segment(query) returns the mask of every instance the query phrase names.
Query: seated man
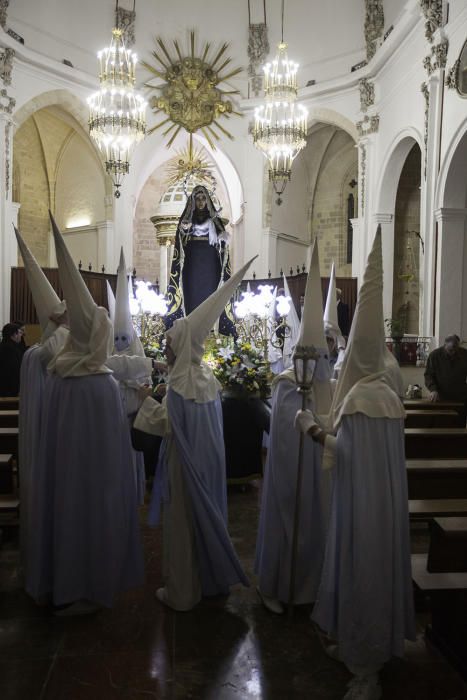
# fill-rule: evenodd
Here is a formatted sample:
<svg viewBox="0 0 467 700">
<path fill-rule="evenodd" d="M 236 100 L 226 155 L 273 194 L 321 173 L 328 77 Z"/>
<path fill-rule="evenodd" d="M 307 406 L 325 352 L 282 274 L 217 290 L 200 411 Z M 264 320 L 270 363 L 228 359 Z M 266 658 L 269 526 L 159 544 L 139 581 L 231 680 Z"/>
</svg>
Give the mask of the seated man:
<svg viewBox="0 0 467 700">
<path fill-rule="evenodd" d="M 446 337 L 443 346 L 432 351 L 429 355 L 425 372 L 425 384 L 430 393 L 430 401 L 449 400 L 467 403 L 467 350 L 460 346 L 460 340 L 457 335 L 453 334 Z"/>
</svg>

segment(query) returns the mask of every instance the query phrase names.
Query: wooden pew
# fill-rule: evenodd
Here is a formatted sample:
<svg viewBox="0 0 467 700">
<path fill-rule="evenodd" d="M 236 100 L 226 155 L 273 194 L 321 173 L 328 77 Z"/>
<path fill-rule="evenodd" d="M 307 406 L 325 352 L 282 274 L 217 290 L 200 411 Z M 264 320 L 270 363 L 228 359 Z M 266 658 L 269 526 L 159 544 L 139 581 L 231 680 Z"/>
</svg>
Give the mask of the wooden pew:
<svg viewBox="0 0 467 700">
<path fill-rule="evenodd" d="M 437 517 L 444 517 L 467 516 L 467 499 L 451 498 L 446 499 L 437 499 L 409 500 L 409 515 L 412 520 L 430 520 Z"/>
<path fill-rule="evenodd" d="M 431 623 L 426 630 L 426 636 L 447 658 L 467 680 L 467 646 L 465 642 L 467 635 L 467 518 L 440 518 L 432 521 L 431 528 L 430 548 L 428 554 L 412 554 L 412 576 L 416 589 L 425 596 L 429 594 L 431 613 Z"/>
<path fill-rule="evenodd" d="M 14 457 L 17 457 L 18 451 L 18 433 L 19 431 L 17 427 L 8 427 L 6 428 L 0 428 L 0 453 L 5 454 L 13 454 Z"/>
<path fill-rule="evenodd" d="M 426 499 L 467 498 L 467 459 L 407 459 L 406 462 L 409 499 Z"/>
<path fill-rule="evenodd" d="M 428 399 L 404 399 L 403 404 L 406 410 L 433 410 L 437 411 L 442 410 L 454 410 L 458 412 L 462 412 L 464 408 L 463 402 L 447 401 L 443 401 L 433 402 Z"/>
<path fill-rule="evenodd" d="M 0 454 L 0 494 L 11 494 L 13 490 L 13 454 Z"/>
<path fill-rule="evenodd" d="M 423 458 L 432 459 L 438 458 L 467 459 L 467 430 L 464 428 L 445 428 L 427 429 L 405 428 L 405 450 L 407 459 L 419 459 Z"/>
<path fill-rule="evenodd" d="M 11 409 L 9 410 L 0 410 L 0 427 L 18 427 L 19 411 Z"/>
<path fill-rule="evenodd" d="M 463 573 L 467 572 L 467 517 L 451 517 L 447 518 L 435 518 L 430 524 L 430 544 L 427 561 L 427 571 L 431 573 Z"/>
<path fill-rule="evenodd" d="M 459 415 L 456 411 L 448 410 L 444 411 L 424 410 L 406 410 L 405 427 L 408 428 L 454 428 L 459 427 Z"/>
<path fill-rule="evenodd" d="M 0 410 L 19 410 L 19 397 L 0 397 Z"/>
</svg>

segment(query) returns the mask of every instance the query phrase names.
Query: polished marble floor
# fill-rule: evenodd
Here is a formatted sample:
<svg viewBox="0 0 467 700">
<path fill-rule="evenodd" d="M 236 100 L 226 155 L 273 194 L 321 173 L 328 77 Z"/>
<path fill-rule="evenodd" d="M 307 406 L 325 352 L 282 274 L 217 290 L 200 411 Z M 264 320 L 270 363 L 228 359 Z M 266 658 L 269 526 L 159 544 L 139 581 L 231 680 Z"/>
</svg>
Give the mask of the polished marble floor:
<svg viewBox="0 0 467 700">
<path fill-rule="evenodd" d="M 229 598 L 205 601 L 190 613 L 174 613 L 162 607 L 154 597 L 154 591 L 161 583 L 161 533 L 143 526 L 146 558 L 146 586 L 122 596 L 115 608 L 89 617 L 61 619 L 53 616 L 49 610 L 35 606 L 21 590 L 18 577 L 18 550 L 13 537 L 0 550 L 0 700 L 178 700 L 201 698 L 208 700 L 292 699 L 339 700 L 343 697 L 349 677 L 343 666 L 324 655 L 309 620 L 309 609 L 298 608 L 292 620 L 272 615 L 262 608 L 253 589 L 235 588 Z M 435 651 L 426 647 L 422 632 L 427 616 L 418 615 L 418 642 L 407 645 L 406 660 L 389 663 L 383 673 L 383 700 L 467 700 L 466 688 L 461 679 Z M 258 484 L 243 492 L 236 490 L 229 493 L 231 532 L 238 552 L 248 573 L 252 573 L 259 494 Z"/>
</svg>

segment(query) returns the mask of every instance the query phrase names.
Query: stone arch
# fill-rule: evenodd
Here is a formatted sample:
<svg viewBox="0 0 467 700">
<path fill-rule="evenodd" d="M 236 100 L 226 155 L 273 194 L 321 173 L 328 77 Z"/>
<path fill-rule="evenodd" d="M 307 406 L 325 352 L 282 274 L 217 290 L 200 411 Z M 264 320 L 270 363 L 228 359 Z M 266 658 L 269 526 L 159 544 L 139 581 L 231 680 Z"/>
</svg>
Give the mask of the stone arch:
<svg viewBox="0 0 467 700">
<path fill-rule="evenodd" d="M 326 108 L 309 107 L 308 122 L 311 128 L 312 125 L 317 122 L 321 122 L 335 126 L 348 133 L 356 143 L 358 140 L 358 134 L 356 126 L 352 121 L 340 113 L 334 110 Z"/>
<path fill-rule="evenodd" d="M 104 172 L 105 168 L 104 158 L 95 143 L 89 138 L 88 129 L 88 119 L 89 111 L 87 105 L 79 98 L 67 90 L 63 89 L 58 89 L 41 93 L 32 98 L 23 105 L 13 114 L 13 119 L 17 130 L 28 118 L 41 109 L 54 106 L 60 107 L 66 113 L 72 117 L 76 131 L 90 144 Z M 112 195 L 113 191 L 112 181 L 109 177 L 105 177 L 105 187 L 106 195 Z"/>
<path fill-rule="evenodd" d="M 185 147 L 187 142 L 187 134 L 177 136 L 170 150 L 166 148 L 165 144 L 160 141 L 160 136 L 154 134 L 145 139 L 145 148 L 139 147 L 133 175 L 134 181 L 134 202 L 136 203 L 147 180 L 154 172 L 175 155 L 176 151 Z M 207 141 L 194 133 L 194 141 L 205 149 L 216 166 L 222 178 L 224 187 L 228 195 L 233 224 L 238 224 L 242 217 L 244 197 L 242 184 L 238 173 L 231 160 L 221 148 L 211 149 Z M 132 166 L 130 165 L 130 176 Z"/>
<path fill-rule="evenodd" d="M 416 129 L 408 127 L 397 134 L 389 146 L 384 157 L 379 180 L 376 190 L 376 204 L 375 215 L 376 223 L 380 223 L 382 228 L 383 266 L 384 281 L 383 294 L 384 317 L 392 317 L 393 311 L 395 232 L 395 214 L 397 193 L 403 168 L 411 149 L 417 144 L 421 151 L 422 137 Z"/>
<path fill-rule="evenodd" d="M 435 335 L 440 341 L 447 335 L 454 332 L 458 334 L 464 343 L 467 341 L 467 119 L 462 122 L 455 133 L 446 152 L 440 171 L 435 199 L 436 206 L 435 213 L 437 224 L 437 271 L 435 322 Z"/>
<path fill-rule="evenodd" d="M 447 150 L 440 169 L 435 199 L 437 209 L 442 207 L 455 208 L 465 208 L 467 205 L 466 197 L 467 165 L 467 118 L 458 128 L 453 137 Z"/>
<path fill-rule="evenodd" d="M 377 205 L 376 212 L 393 213 L 400 176 L 407 157 L 414 144 L 417 143 L 421 149 L 422 140 L 421 136 L 417 130 L 410 127 L 400 132 L 393 140 L 386 152 L 381 171 L 381 175 L 377 187 Z"/>
</svg>

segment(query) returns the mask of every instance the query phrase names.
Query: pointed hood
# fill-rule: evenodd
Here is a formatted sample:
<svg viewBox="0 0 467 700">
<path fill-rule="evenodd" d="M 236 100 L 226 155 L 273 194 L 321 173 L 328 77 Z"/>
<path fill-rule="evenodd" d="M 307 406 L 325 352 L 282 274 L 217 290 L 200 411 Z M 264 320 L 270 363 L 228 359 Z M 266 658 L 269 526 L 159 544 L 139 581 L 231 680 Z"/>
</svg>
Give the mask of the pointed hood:
<svg viewBox="0 0 467 700">
<path fill-rule="evenodd" d="M 257 256 L 255 256 L 186 317 L 176 321 L 170 330 L 166 334 L 167 341 L 170 345 L 176 357 L 176 361 L 170 371 L 169 379 L 170 387 L 186 399 L 193 399 L 199 403 L 203 403 L 214 400 L 217 396 L 220 386 L 212 373 L 211 369 L 202 363 L 202 359 L 204 352 L 204 342 L 251 264 Z"/>
<path fill-rule="evenodd" d="M 291 298 L 290 310 L 287 316 L 287 324 L 290 329 L 290 335 L 284 339 L 283 356 L 284 370 L 292 366 L 292 357 L 293 351 L 297 343 L 300 331 L 300 322 L 285 275 L 283 275 L 284 296 Z"/>
<path fill-rule="evenodd" d="M 330 383 L 331 373 L 328 356 L 327 342 L 325 338 L 322 313 L 323 308 L 322 291 L 320 272 L 318 242 L 315 238 L 312 251 L 305 292 L 303 309 L 299 335 L 297 345 L 308 346 L 313 345 L 320 355 L 314 376 L 313 385 L 313 390 L 315 401 L 315 409 L 318 414 L 327 414 L 331 405 L 331 387 Z"/>
<path fill-rule="evenodd" d="M 106 280 L 107 298 L 109 313 L 109 317 L 113 324 L 115 320 L 115 314 L 116 300 L 111 286 L 108 280 Z"/>
<path fill-rule="evenodd" d="M 117 280 L 115 302 L 116 300 L 114 324 L 114 329 L 115 335 L 122 336 L 128 338 L 128 344 L 130 344 L 134 334 L 132 319 L 130 311 L 128 285 L 128 279 L 126 269 L 126 265 L 123 248 L 122 246 L 121 250 L 119 264 L 117 272 Z"/>
<path fill-rule="evenodd" d="M 342 415 L 359 412 L 371 417 L 403 417 L 404 413 L 402 405 L 394 392 L 390 389 L 385 377 L 387 358 L 387 349 L 385 343 L 382 296 L 383 290 L 383 274 L 381 228 L 379 225 L 368 258 L 362 285 L 359 292 L 356 309 L 348 341 L 345 357 L 334 395 L 331 415 L 334 428 L 339 424 Z"/>
<path fill-rule="evenodd" d="M 81 275 L 68 250 L 64 240 L 51 213 L 49 211 L 53 231 L 60 281 L 68 308 L 70 332 L 74 339 L 79 343 L 87 345 L 91 331 L 95 309 L 96 305 Z"/>
<path fill-rule="evenodd" d="M 57 329 L 57 323 L 51 320 L 51 316 L 60 317 L 66 310 L 66 303 L 61 301 L 23 239 L 18 229 L 14 227 L 15 234 L 24 264 L 26 275 L 41 328 L 42 332 L 41 342 L 43 342 Z"/>
<path fill-rule="evenodd" d="M 115 349 L 118 354 L 145 356 L 143 347 L 134 329 L 130 308 L 129 291 L 129 284 L 123 247 L 121 249 L 119 265 L 117 273 L 117 282 L 115 302 L 114 333 L 114 337 Z"/>
<path fill-rule="evenodd" d="M 331 337 L 336 344 L 336 349 L 338 353 L 338 357 L 334 367 L 334 376 L 338 376 L 343 364 L 346 342 L 342 334 L 338 324 L 336 286 L 335 265 L 333 261 L 331 270 L 325 310 L 323 319 L 324 325 L 325 335 Z"/>
<path fill-rule="evenodd" d="M 271 341 L 269 341 L 268 348 L 268 353 L 272 372 L 272 366 L 280 360 L 282 360 L 282 352 L 280 348 L 275 347 Z M 277 288 L 277 284 L 273 290 L 272 296 L 272 300 L 270 304 L 269 311 L 269 321 L 271 325 L 270 327 L 273 329 L 276 318 L 276 308 Z M 278 371 L 282 371 L 283 367 L 278 370 Z"/>
<path fill-rule="evenodd" d="M 313 345 L 317 348 L 326 348 L 322 314 L 323 305 L 322 300 L 322 292 L 319 261 L 319 255 L 317 239 L 315 239 L 313 246 L 310 264 L 305 291 L 303 309 L 299 337 L 297 343 L 299 345 Z"/>
<path fill-rule="evenodd" d="M 338 324 L 337 305 L 335 270 L 335 265 L 333 261 L 332 265 L 330 278 L 325 309 L 323 320 L 326 334 L 335 334 L 335 337 L 341 334 Z"/>
<path fill-rule="evenodd" d="M 66 345 L 49 366 L 61 376 L 66 377 L 105 373 L 109 371 L 104 364 L 111 351 L 112 345 L 112 325 L 106 309 L 96 305 L 85 283 L 68 250 L 64 240 L 51 213 L 49 212 L 51 220 L 59 272 L 60 281 L 67 304 L 70 330 L 70 334 Z"/>
</svg>

